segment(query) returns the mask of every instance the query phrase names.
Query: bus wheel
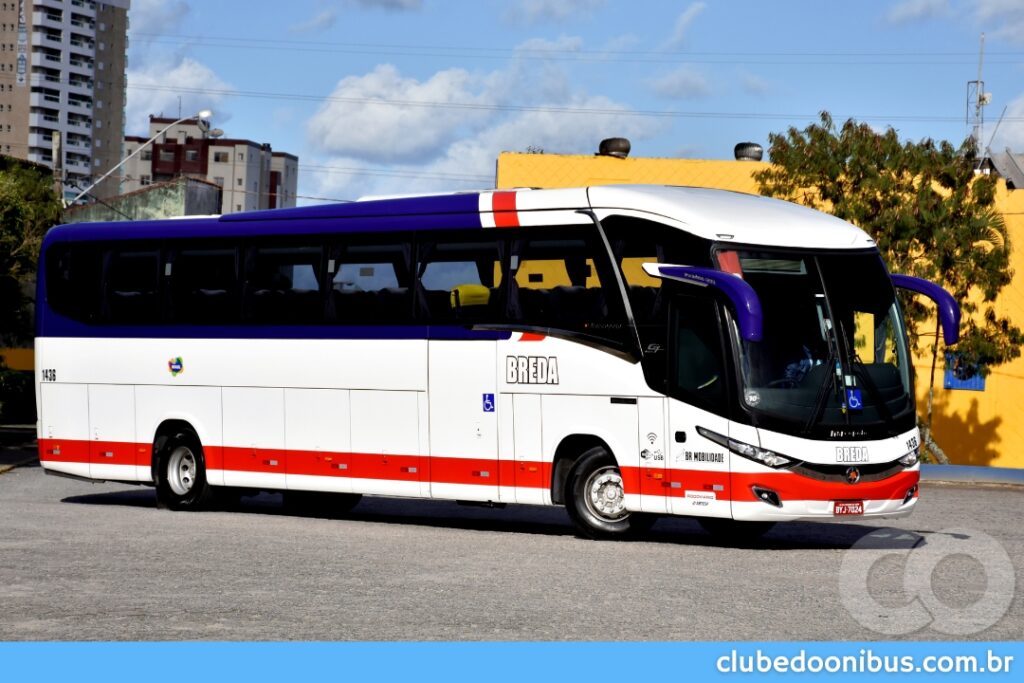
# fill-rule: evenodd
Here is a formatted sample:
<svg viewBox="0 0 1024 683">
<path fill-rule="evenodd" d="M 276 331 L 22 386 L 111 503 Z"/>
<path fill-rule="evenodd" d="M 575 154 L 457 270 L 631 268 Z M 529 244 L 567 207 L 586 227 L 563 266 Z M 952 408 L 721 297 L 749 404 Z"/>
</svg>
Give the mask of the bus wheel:
<svg viewBox="0 0 1024 683">
<path fill-rule="evenodd" d="M 166 439 L 159 450 L 159 464 L 157 470 L 157 507 L 174 510 L 195 510 L 208 508 L 213 499 L 213 492 L 206 479 L 205 462 L 202 448 L 197 437 L 189 432 L 180 432 Z"/>
<path fill-rule="evenodd" d="M 585 537 L 595 539 L 610 539 L 630 537 L 647 531 L 655 520 L 654 516 L 627 511 L 625 507 L 623 480 L 619 469 L 610 453 L 604 447 L 596 447 L 584 453 L 575 464 L 569 474 L 565 491 L 566 508 L 578 531 Z"/>
<path fill-rule="evenodd" d="M 284 506 L 290 512 L 304 516 L 331 518 L 338 517 L 352 510 L 361 501 L 362 495 L 356 494 L 336 493 L 292 490 L 283 492 Z"/>
<path fill-rule="evenodd" d="M 724 541 L 750 542 L 758 539 L 774 527 L 774 522 L 737 521 L 732 519 L 701 517 L 696 519 L 704 530 L 719 540 Z"/>
</svg>

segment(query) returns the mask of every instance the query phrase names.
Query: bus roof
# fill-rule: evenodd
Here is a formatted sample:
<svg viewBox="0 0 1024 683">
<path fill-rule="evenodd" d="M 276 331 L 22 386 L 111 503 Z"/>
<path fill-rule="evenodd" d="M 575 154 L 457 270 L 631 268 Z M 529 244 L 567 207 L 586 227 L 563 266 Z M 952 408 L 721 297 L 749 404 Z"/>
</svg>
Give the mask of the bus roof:
<svg viewBox="0 0 1024 683">
<path fill-rule="evenodd" d="M 874 243 L 860 228 L 833 216 L 788 202 L 730 191 L 703 188 L 638 185 L 617 185 L 549 190 L 516 189 L 406 197 L 238 213 L 183 221 L 155 220 L 131 222 L 90 223 L 58 226 L 49 232 L 45 241 L 187 237 L 235 237 L 251 235 L 318 234 L 341 232 L 382 232 L 415 229 L 467 229 L 513 225 L 531 225 L 586 222 L 579 210 L 592 209 L 602 216 L 620 211 L 633 215 L 645 215 L 652 220 L 668 219 L 695 234 L 711 240 L 772 246 L 844 249 L 873 247 Z"/>
</svg>

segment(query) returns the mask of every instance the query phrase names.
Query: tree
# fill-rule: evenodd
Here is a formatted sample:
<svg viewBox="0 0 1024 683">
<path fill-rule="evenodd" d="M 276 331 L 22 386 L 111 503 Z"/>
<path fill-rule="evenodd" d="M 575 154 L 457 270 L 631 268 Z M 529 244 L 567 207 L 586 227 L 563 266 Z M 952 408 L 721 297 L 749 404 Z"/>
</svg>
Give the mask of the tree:
<svg viewBox="0 0 1024 683">
<path fill-rule="evenodd" d="M 62 210 L 60 201 L 52 186 L 52 173 L 44 167 L 0 155 L 0 348 L 22 344 L 31 340 L 32 300 L 26 293 L 32 291 L 41 241 L 47 229 L 59 222 Z M 34 420 L 33 379 L 30 373 L 21 373 L 8 370 L 0 357 L 0 413 L 6 421 L 27 422 Z"/>
<path fill-rule="evenodd" d="M 60 201 L 52 186 L 52 176 L 48 169 L 8 157 L 0 157 L 0 346 L 8 346 L 31 339 L 31 301 L 25 294 L 26 289 L 30 290 L 35 276 L 40 245 L 45 231 L 60 221 L 62 209 Z"/>
<path fill-rule="evenodd" d="M 974 173 L 977 166 L 976 147 L 970 138 L 957 148 L 946 141 L 901 142 L 894 128 L 879 133 L 866 124 L 849 120 L 837 129 L 829 113 L 821 112 L 821 123 L 769 136 L 771 166 L 754 174 L 761 193 L 818 208 L 861 227 L 875 240 L 891 271 L 921 277 L 940 283 L 957 299 L 962 309 L 961 338 L 954 351 L 958 367 L 986 375 L 991 368 L 1019 357 L 1024 337 L 1021 330 L 994 310 L 996 296 L 1011 280 L 1009 241 L 1004 221 L 994 207 L 996 178 Z M 915 352 L 928 332 L 918 331 L 932 316 L 929 307 L 911 297 L 900 295 Z M 932 344 L 932 372 L 927 415 L 922 424 L 924 440 L 940 461 L 948 461 L 930 434 L 935 362 L 938 352 L 937 326 Z"/>
</svg>

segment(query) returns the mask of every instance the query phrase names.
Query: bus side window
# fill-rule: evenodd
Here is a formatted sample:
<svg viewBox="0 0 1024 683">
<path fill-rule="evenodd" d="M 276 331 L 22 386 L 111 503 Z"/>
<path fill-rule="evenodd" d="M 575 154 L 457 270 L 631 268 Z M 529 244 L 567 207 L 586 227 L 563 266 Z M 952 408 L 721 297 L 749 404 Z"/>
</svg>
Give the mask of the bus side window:
<svg viewBox="0 0 1024 683">
<path fill-rule="evenodd" d="M 158 248 L 129 247 L 109 251 L 104 258 L 105 264 L 102 291 L 101 316 L 104 321 L 113 324 L 124 324 L 155 323 L 161 320 L 160 283 L 160 252 Z"/>
<path fill-rule="evenodd" d="M 589 227 L 522 229 L 512 236 L 508 311 L 511 322 L 532 327 L 564 330 L 611 341 L 616 346 L 625 346 L 629 343 L 620 293 L 604 248 L 594 230 Z"/>
<path fill-rule="evenodd" d="M 488 235 L 483 238 L 475 234 L 471 240 L 463 234 L 449 236 L 439 235 L 434 239 L 419 245 L 419 282 L 423 292 L 424 316 L 429 324 L 441 324 L 463 322 L 497 322 L 501 320 L 501 286 L 502 282 L 501 263 L 497 236 Z"/>
<path fill-rule="evenodd" d="M 55 313 L 80 322 L 93 323 L 98 321 L 100 311 L 102 271 L 102 250 L 92 243 L 58 243 L 49 247 L 45 256 L 47 273 L 46 278 L 47 304 Z"/>
<path fill-rule="evenodd" d="M 219 324 L 237 324 L 240 318 L 237 270 L 237 248 L 212 245 L 205 248 L 196 243 L 173 250 L 171 257 L 170 298 L 171 318 L 178 323 Z"/>
<path fill-rule="evenodd" d="M 412 322 L 414 296 L 412 265 L 413 242 L 410 236 L 392 234 L 369 240 L 353 237 L 343 243 L 332 246 L 328 263 L 328 275 L 330 286 L 329 319 L 339 324 L 370 324 L 375 325 L 408 324 Z"/>
<path fill-rule="evenodd" d="M 250 248 L 246 261 L 246 275 L 243 290 L 243 313 L 246 320 L 259 323 L 296 324 L 321 324 L 324 320 L 324 299 L 320 285 L 323 249 L 317 245 L 308 244 L 300 246 L 263 246 Z"/>
</svg>

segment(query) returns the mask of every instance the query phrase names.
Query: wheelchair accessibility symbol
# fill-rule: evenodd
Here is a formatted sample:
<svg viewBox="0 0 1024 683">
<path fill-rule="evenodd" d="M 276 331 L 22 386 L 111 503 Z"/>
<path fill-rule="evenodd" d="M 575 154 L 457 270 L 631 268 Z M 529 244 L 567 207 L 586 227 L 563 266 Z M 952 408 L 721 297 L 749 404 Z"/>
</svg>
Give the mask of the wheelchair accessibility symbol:
<svg viewBox="0 0 1024 683">
<path fill-rule="evenodd" d="M 850 410 L 857 411 L 863 410 L 863 404 L 861 390 L 856 388 L 846 388 L 846 399 L 847 405 Z"/>
<path fill-rule="evenodd" d="M 483 412 L 495 412 L 494 394 L 490 394 L 485 393 L 482 400 Z"/>
</svg>

